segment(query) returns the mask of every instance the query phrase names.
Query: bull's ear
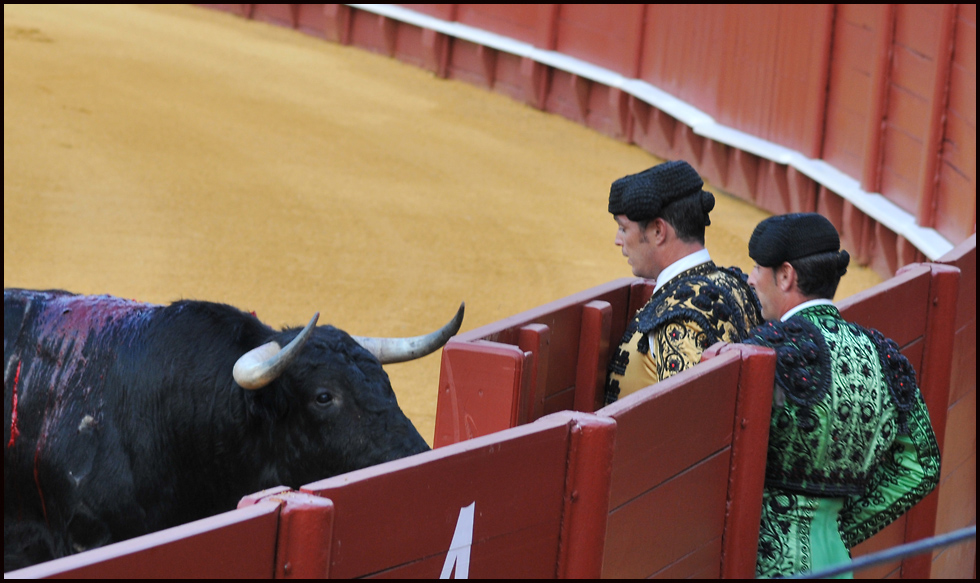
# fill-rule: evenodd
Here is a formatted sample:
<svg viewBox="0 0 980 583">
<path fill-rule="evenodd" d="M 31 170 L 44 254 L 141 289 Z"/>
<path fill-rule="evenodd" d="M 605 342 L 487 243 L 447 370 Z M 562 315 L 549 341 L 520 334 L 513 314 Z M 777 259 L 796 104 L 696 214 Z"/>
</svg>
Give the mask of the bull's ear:
<svg viewBox="0 0 980 583">
<path fill-rule="evenodd" d="M 262 345 L 246 353 L 238 359 L 233 369 L 233 376 L 235 380 L 242 388 L 250 390 L 260 389 L 275 380 L 298 355 L 304 345 L 311 335 L 319 316 L 318 311 L 305 328 L 283 349 L 275 340 Z"/>
</svg>

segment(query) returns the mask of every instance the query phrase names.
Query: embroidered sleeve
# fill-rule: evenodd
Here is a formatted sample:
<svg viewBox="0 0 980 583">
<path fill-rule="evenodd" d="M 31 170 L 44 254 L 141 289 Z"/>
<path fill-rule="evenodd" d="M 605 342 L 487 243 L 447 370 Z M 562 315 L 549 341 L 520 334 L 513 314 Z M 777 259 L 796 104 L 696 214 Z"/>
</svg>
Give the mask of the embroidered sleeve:
<svg viewBox="0 0 980 583">
<path fill-rule="evenodd" d="M 649 335 L 651 345 L 650 356 L 655 366 L 658 378 L 662 380 L 695 366 L 700 360 L 701 355 L 707 347 L 707 336 L 702 327 L 692 320 L 675 320 L 666 323 L 652 331 Z"/>
<path fill-rule="evenodd" d="M 842 537 L 848 548 L 852 548 L 877 533 L 912 507 L 933 490 L 938 483 L 940 471 L 940 455 L 927 410 L 920 394 L 916 391 L 914 403 L 908 414 L 908 434 L 899 434 L 888 453 L 871 476 L 864 495 L 847 498 L 839 519 L 839 526 Z"/>
</svg>

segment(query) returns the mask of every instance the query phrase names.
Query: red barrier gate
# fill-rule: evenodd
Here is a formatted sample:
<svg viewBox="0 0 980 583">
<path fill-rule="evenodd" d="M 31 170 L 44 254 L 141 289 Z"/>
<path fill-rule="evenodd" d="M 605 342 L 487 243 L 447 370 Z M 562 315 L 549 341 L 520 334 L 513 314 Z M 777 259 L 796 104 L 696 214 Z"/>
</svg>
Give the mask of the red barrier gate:
<svg viewBox="0 0 980 583">
<path fill-rule="evenodd" d="M 754 573 L 774 361 L 771 350 L 735 344 L 698 366 L 591 413 L 557 412 L 526 423 L 550 408 L 574 403 L 580 394 L 595 396 L 610 338 L 621 335 L 627 318 L 649 295 L 648 283 L 627 279 L 594 288 L 513 317 L 459 337 L 445 350 L 441 397 L 456 408 L 437 419 L 437 436 L 462 439 L 429 452 L 310 484 L 297 493 L 283 488 L 246 497 L 236 511 L 8 574 L 15 576 L 191 576 L 324 577 L 469 575 L 475 577 L 751 577 Z M 912 266 L 890 281 L 841 303 L 845 316 L 894 337 L 915 365 L 944 455 L 956 444 L 954 457 L 945 457 L 941 486 L 901 519 L 856 549 L 856 555 L 929 536 L 951 521 L 948 510 L 937 522 L 937 509 L 975 500 L 975 474 L 967 447 L 975 441 L 975 385 L 948 394 L 955 325 L 960 337 L 975 330 L 975 310 L 957 322 L 957 288 L 975 289 L 975 278 L 963 282 L 956 268 L 927 264 Z M 464 440 L 458 421 L 479 418 L 488 393 L 499 393 L 504 404 L 485 416 L 502 429 Z M 926 556 L 903 561 L 900 576 L 917 578 L 934 574 L 937 566 Z M 898 576 L 897 564 L 859 573 L 863 577 Z M 963 561 L 947 551 L 938 554 L 948 569 L 956 569 Z M 975 246 L 950 259 L 954 263 L 975 261 Z M 516 363 L 498 377 L 478 378 L 499 368 L 500 361 Z"/>
</svg>

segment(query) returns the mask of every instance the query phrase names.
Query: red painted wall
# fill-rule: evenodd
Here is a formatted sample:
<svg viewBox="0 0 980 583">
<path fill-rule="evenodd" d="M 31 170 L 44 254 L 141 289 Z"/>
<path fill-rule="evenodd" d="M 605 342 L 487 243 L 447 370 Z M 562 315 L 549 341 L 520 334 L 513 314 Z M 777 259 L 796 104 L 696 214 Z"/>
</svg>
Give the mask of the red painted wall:
<svg viewBox="0 0 980 583">
<path fill-rule="evenodd" d="M 480 28 L 587 61 L 631 78 L 640 78 L 710 114 L 719 123 L 824 160 L 859 181 L 866 191 L 879 192 L 915 217 L 920 226 L 933 227 L 955 244 L 976 231 L 976 5 L 576 5 L 401 5 L 428 14 Z M 596 88 L 555 69 L 542 83 L 545 96 L 528 96 L 510 86 L 501 91 L 628 141 L 635 141 L 662 157 L 686 157 L 697 163 L 712 145 L 693 137 L 685 146 L 672 128 L 661 140 L 634 135 L 608 88 Z M 813 188 L 804 189 L 801 199 L 781 202 L 766 192 L 764 164 L 749 162 L 748 177 L 732 176 L 728 167 L 745 163 L 729 159 L 715 182 L 773 212 L 814 209 Z M 902 250 L 902 241 L 883 241 L 907 261 L 921 259 Z M 494 88 L 493 72 L 476 82 Z M 894 272 L 903 259 L 880 261 Z M 894 253 L 890 250 L 868 250 L 872 253 Z"/>
</svg>

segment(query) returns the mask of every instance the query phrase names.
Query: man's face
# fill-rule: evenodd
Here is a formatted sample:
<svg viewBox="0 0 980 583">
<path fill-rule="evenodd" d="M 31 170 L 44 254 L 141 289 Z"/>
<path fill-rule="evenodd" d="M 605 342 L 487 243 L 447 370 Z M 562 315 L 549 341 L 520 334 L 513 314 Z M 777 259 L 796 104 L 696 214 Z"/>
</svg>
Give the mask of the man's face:
<svg viewBox="0 0 980 583">
<path fill-rule="evenodd" d="M 656 279 L 663 267 L 658 260 L 659 254 L 658 249 L 652 239 L 648 237 L 646 231 L 640 228 L 640 224 L 629 219 L 624 215 L 615 215 L 615 220 L 618 226 L 615 244 L 622 248 L 622 254 L 627 258 L 635 276 L 651 279 Z M 651 229 L 652 222 L 647 227 L 647 231 Z"/>
<path fill-rule="evenodd" d="M 778 320 L 781 315 L 778 308 L 778 301 L 780 290 L 777 285 L 774 269 L 755 265 L 750 274 L 748 280 L 749 285 L 754 289 L 759 299 L 762 309 L 762 315 L 765 320 Z"/>
</svg>

